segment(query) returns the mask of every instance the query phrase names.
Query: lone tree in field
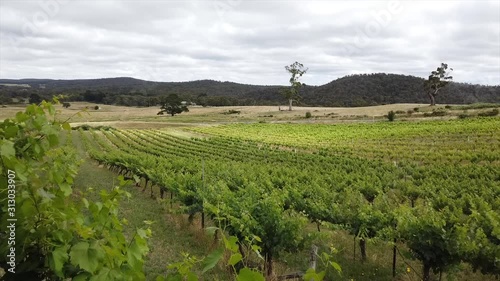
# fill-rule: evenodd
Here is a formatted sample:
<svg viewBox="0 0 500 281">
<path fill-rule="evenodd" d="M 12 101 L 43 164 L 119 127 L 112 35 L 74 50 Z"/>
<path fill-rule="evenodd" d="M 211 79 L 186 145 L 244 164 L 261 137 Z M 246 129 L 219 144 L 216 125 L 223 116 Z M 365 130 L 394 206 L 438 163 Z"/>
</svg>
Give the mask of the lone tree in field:
<svg viewBox="0 0 500 281">
<path fill-rule="evenodd" d="M 293 101 L 298 99 L 299 97 L 299 91 L 303 84 L 302 83 L 298 81 L 301 76 L 306 73 L 308 69 L 304 68 L 303 64 L 302 64 L 298 62 L 294 62 L 294 63 L 288 66 L 285 66 L 285 68 L 291 75 L 291 77 L 289 81 L 291 86 L 282 90 L 282 93 L 287 100 L 288 98 L 289 104 L 289 111 L 292 111 L 292 105 Z"/>
<path fill-rule="evenodd" d="M 451 72 L 447 72 L 448 64 L 444 63 L 441 63 L 441 66 L 436 69 L 436 70 L 431 72 L 431 74 L 428 79 L 424 82 L 424 86 L 427 93 L 430 99 L 430 105 L 433 106 L 435 105 L 435 98 L 437 95 L 439 90 L 444 87 L 454 79 L 448 74 Z M 454 71 L 451 67 L 449 71 Z"/>
<path fill-rule="evenodd" d="M 156 115 L 163 115 L 165 112 L 173 117 L 175 114 L 179 114 L 183 112 L 187 112 L 189 111 L 187 107 L 188 106 L 182 105 L 182 101 L 177 94 L 171 94 L 170 95 L 164 98 L 161 102 L 161 111 Z"/>
</svg>

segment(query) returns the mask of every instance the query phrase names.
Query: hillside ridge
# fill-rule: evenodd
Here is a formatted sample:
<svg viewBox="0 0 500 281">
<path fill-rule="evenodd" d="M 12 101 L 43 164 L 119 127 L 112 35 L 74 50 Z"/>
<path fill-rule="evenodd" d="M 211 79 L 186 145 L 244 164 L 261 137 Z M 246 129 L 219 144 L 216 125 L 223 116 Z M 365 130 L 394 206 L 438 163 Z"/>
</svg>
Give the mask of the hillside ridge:
<svg viewBox="0 0 500 281">
<path fill-rule="evenodd" d="M 160 97 L 173 93 L 180 95 L 183 99 L 197 104 L 214 106 L 233 105 L 276 105 L 286 102 L 280 93 L 281 88 L 287 85 L 258 85 L 244 84 L 227 81 L 218 81 L 209 79 L 181 82 L 156 82 L 143 80 L 130 77 L 116 77 L 111 78 L 61 80 L 32 78 L 24 79 L 0 79 L 0 102 L 7 103 L 13 98 L 26 98 L 35 92 L 46 99 L 53 95 L 62 94 L 66 95 L 68 101 L 86 101 L 100 103 L 135 106 L 146 106 L 159 103 Z M 311 106 L 345 106 L 349 107 L 401 103 L 427 103 L 428 99 L 424 91 L 423 86 L 425 79 L 409 75 L 397 74 L 374 73 L 372 74 L 358 74 L 341 77 L 323 85 L 315 86 L 306 85 L 302 88 L 300 104 Z M 481 102 L 500 103 L 500 85 L 492 86 L 453 82 L 443 89 L 436 98 L 439 103 L 464 104 Z M 1 84 L 23 84 L 31 87 L 11 87 Z"/>
</svg>

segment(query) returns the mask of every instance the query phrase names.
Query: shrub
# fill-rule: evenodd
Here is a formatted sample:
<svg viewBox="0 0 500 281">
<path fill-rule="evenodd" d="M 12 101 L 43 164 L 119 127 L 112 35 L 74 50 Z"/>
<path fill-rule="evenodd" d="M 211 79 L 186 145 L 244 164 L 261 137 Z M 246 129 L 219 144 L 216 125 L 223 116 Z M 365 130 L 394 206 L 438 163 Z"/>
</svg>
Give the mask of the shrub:
<svg viewBox="0 0 500 281">
<path fill-rule="evenodd" d="M 99 130 L 108 131 L 115 130 L 115 128 L 108 126 L 99 126 L 93 127 L 87 124 L 82 124 L 84 125 L 76 126 L 75 126 L 70 129 L 75 130 L 80 130 L 80 129 L 84 131 L 95 130 Z"/>
<path fill-rule="evenodd" d="M 460 119 L 464 119 L 470 117 L 469 115 L 465 113 L 462 113 L 458 115 L 459 120 Z"/>
<path fill-rule="evenodd" d="M 93 128 L 87 124 L 83 124 L 83 125 L 72 127 L 73 130 L 78 130 L 80 129 L 84 131 L 87 131 Z"/>
<path fill-rule="evenodd" d="M 68 102 L 64 102 L 63 105 L 64 108 L 68 108 L 72 105 Z"/>
<path fill-rule="evenodd" d="M 476 103 L 467 105 L 460 106 L 456 106 L 453 108 L 465 110 L 470 109 L 480 109 L 495 108 L 500 106 L 500 104 L 498 103 Z"/>
<path fill-rule="evenodd" d="M 114 130 L 114 128 L 109 126 L 97 126 L 92 129 L 98 130 L 109 131 Z"/>
<path fill-rule="evenodd" d="M 405 111 L 401 110 L 399 110 L 394 113 L 398 114 L 405 114 Z"/>
<path fill-rule="evenodd" d="M 312 116 L 311 112 L 306 112 L 305 114 L 305 118 L 311 118 Z"/>
<path fill-rule="evenodd" d="M 451 109 L 453 107 L 449 105 L 446 105 L 445 108 L 447 109 Z"/>
<path fill-rule="evenodd" d="M 419 108 L 417 107 L 416 106 L 413 110 L 415 111 L 413 112 L 419 112 Z"/>
<path fill-rule="evenodd" d="M 230 110 L 223 112 L 221 113 L 225 115 L 236 114 L 240 114 L 241 112 L 241 111 L 230 109 L 232 110 Z"/>
<path fill-rule="evenodd" d="M 447 115 L 447 111 L 442 108 L 441 108 L 433 110 L 431 113 L 424 113 L 424 117 L 430 117 L 441 116 L 445 116 Z"/>
<path fill-rule="evenodd" d="M 407 111 L 407 113 L 408 115 L 412 115 L 414 111 L 410 109 L 410 110 Z"/>
<path fill-rule="evenodd" d="M 391 111 L 388 112 L 387 117 L 390 122 L 394 121 L 396 114 L 395 112 L 391 110 Z"/>
<path fill-rule="evenodd" d="M 99 110 L 100 108 L 97 104 L 95 107 L 94 105 L 94 110 Z"/>
<path fill-rule="evenodd" d="M 499 111 L 496 107 L 495 109 L 491 109 L 493 110 L 478 113 L 478 116 L 487 117 L 491 116 L 495 116 L 499 115 Z"/>
<path fill-rule="evenodd" d="M 447 115 L 447 111 L 443 109 L 440 109 L 436 110 L 432 112 L 432 116 L 445 116 Z"/>
</svg>

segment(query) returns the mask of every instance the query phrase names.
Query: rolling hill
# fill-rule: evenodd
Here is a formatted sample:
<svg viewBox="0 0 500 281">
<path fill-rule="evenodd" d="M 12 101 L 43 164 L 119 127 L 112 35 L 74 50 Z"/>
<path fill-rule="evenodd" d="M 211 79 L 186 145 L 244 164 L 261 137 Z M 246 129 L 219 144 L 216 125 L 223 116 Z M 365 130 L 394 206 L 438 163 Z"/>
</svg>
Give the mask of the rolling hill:
<svg viewBox="0 0 500 281">
<path fill-rule="evenodd" d="M 7 103 L 14 98 L 28 98 L 31 94 L 36 93 L 46 98 L 59 94 L 65 94 L 69 101 L 87 101 L 91 102 L 135 106 L 145 106 L 158 104 L 160 97 L 173 93 L 180 95 L 184 99 L 198 104 L 215 106 L 222 105 L 274 105 L 286 102 L 280 94 L 280 86 L 251 85 L 210 80 L 201 80 L 185 82 L 155 82 L 125 77 L 115 78 L 67 80 L 35 79 L 0 79 L 0 102 Z M 419 77 L 395 74 L 377 73 L 345 76 L 320 86 L 304 86 L 301 92 L 301 104 L 313 106 L 361 106 L 400 103 L 427 103 L 428 99 L 423 90 L 424 79 Z M 462 104 L 481 102 L 500 103 L 500 86 L 489 86 L 460 83 L 452 83 L 441 91 L 437 99 L 437 103 Z M 12 84 L 27 84 L 31 87 L 12 87 Z"/>
</svg>

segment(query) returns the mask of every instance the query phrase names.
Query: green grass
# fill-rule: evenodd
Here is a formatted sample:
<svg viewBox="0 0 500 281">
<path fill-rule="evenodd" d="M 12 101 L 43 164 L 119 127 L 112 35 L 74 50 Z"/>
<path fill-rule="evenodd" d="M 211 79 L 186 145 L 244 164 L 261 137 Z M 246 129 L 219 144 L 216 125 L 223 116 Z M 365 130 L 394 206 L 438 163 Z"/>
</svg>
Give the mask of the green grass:
<svg viewBox="0 0 500 281">
<path fill-rule="evenodd" d="M 149 196 L 149 188 L 143 193 L 141 188 L 132 184 L 125 187 L 132 195 L 131 200 L 120 202 L 120 216 L 129 222 L 125 229 L 126 234 L 130 234 L 137 227 L 143 226 L 145 220 L 155 221 L 151 227 L 153 235 L 149 241 L 150 252 L 145 261 L 145 272 L 148 280 L 154 280 L 158 274 L 166 274 L 166 266 L 171 263 L 182 261 L 182 253 L 186 252 L 199 257 L 203 257 L 211 251 L 211 239 L 199 228 L 198 224 L 190 225 L 185 217 L 169 213 L 167 209 L 168 204 L 162 204 Z M 75 180 L 75 190 L 85 190 L 90 187 L 96 190 L 112 188 L 117 182 L 117 174 L 103 167 L 99 167 L 87 157 L 77 132 L 73 132 L 73 142 L 83 162 L 80 167 L 78 174 Z M 224 270 L 216 269 L 209 276 L 215 280 L 227 280 L 227 274 Z M 89 199 L 98 199 L 97 193 Z"/>
<path fill-rule="evenodd" d="M 460 110 L 479 109 L 496 108 L 500 108 L 500 104 L 498 103 L 472 103 L 474 104 L 463 105 L 451 106 L 451 109 L 454 110 Z"/>
</svg>

